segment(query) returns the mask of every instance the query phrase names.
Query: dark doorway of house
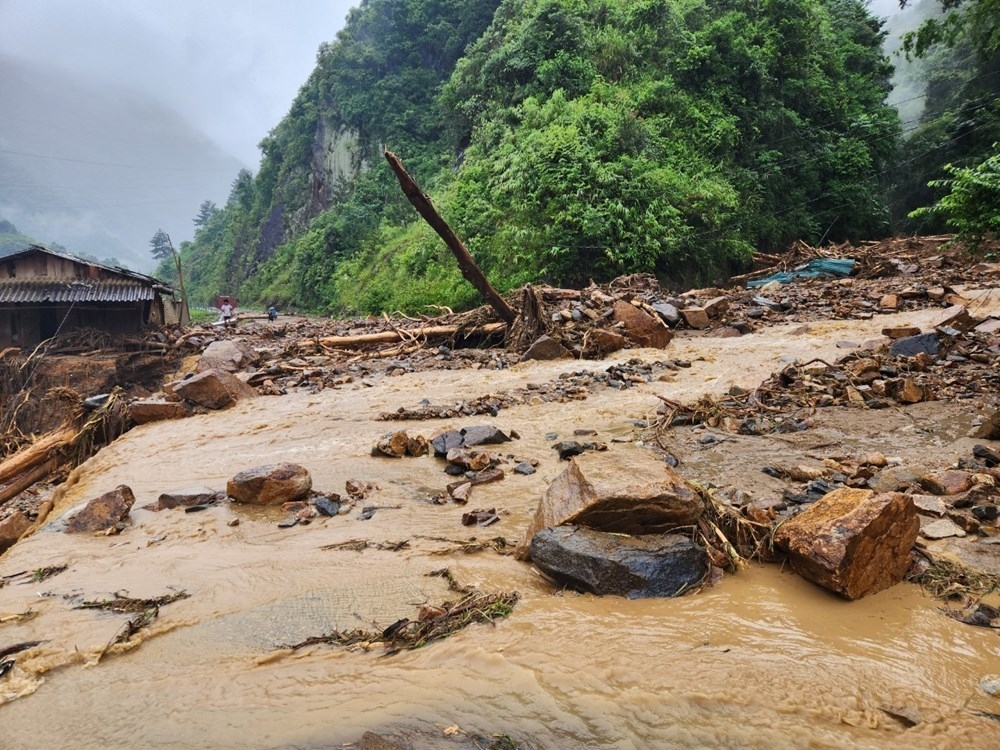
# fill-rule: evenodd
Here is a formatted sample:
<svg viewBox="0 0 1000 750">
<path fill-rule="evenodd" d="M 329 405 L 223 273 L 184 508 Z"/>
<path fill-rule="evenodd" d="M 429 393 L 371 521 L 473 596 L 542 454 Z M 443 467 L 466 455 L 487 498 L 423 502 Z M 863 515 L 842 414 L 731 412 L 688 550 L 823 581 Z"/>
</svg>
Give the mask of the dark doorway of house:
<svg viewBox="0 0 1000 750">
<path fill-rule="evenodd" d="M 57 310 L 50 308 L 40 309 L 40 339 L 44 341 L 55 336 L 58 329 Z"/>
</svg>

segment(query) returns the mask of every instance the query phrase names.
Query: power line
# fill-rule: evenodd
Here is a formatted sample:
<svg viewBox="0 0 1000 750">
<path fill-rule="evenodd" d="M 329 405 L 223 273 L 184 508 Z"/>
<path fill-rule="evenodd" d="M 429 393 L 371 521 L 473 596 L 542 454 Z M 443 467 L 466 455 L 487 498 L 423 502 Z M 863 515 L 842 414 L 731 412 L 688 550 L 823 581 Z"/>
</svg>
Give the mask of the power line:
<svg viewBox="0 0 1000 750">
<path fill-rule="evenodd" d="M 49 155 L 6 149 L 0 149 L 0 153 L 18 156 L 61 162 L 83 164 L 95 166 L 103 166 L 117 168 L 153 171 L 194 172 L 232 172 L 232 167 L 205 168 L 174 167 L 128 164 L 87 160 L 53 156 Z"/>
</svg>

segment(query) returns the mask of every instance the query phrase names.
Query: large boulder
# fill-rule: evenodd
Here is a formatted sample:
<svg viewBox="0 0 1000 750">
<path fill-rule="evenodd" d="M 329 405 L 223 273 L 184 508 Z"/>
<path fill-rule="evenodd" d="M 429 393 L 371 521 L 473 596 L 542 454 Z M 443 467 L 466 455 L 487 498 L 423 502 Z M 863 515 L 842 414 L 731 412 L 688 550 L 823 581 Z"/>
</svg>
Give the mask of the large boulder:
<svg viewBox="0 0 1000 750">
<path fill-rule="evenodd" d="M 256 396 L 254 389 L 232 374 L 222 370 L 210 369 L 169 385 L 170 390 L 188 401 L 209 409 L 221 409 L 229 406 L 241 399 Z"/>
<path fill-rule="evenodd" d="M 530 551 L 533 564 L 558 582 L 576 590 L 602 595 L 618 595 L 631 598 L 670 597 L 679 595 L 699 584 L 708 574 L 710 567 L 706 551 L 684 536 L 676 534 L 659 534 L 634 537 L 608 533 L 575 526 L 561 526 L 542 530 L 532 538 Z"/>
<path fill-rule="evenodd" d="M 665 348 L 669 343 L 673 335 L 669 328 L 657 317 L 652 316 L 629 303 L 619 299 L 614 305 L 613 314 L 615 321 L 622 323 L 628 339 L 638 346 L 656 348 Z"/>
<path fill-rule="evenodd" d="M 804 577 L 849 599 L 858 599 L 885 589 L 901 581 L 910 564 L 910 551 L 916 540 L 920 525 L 915 506 L 908 495 L 896 492 L 878 494 L 872 490 L 844 488 L 830 492 L 799 515 L 781 524 L 774 533 L 774 542 L 788 553 L 792 569 Z"/>
<path fill-rule="evenodd" d="M 227 482 L 227 493 L 235 502 L 262 505 L 280 505 L 287 502 L 303 499 L 307 497 L 312 487 L 312 481 L 309 472 L 300 465 L 285 462 L 255 468 L 241 472 Z"/>
<path fill-rule="evenodd" d="M 65 529 L 66 533 L 92 533 L 108 531 L 115 527 L 127 517 L 135 500 L 133 492 L 127 485 L 119 485 L 117 488 L 89 501 L 86 506 L 68 521 Z"/>
<path fill-rule="evenodd" d="M 703 501 L 696 491 L 675 471 L 651 452 L 638 448 L 624 448 L 618 451 L 588 453 L 572 458 L 568 466 L 545 491 L 519 551 L 519 557 L 526 557 L 533 536 L 544 528 L 573 524 L 603 531 L 635 535 L 644 534 L 659 534 L 696 523 L 704 509 Z"/>
<path fill-rule="evenodd" d="M 203 352 L 197 364 L 197 371 L 205 371 L 211 369 L 218 369 L 233 373 L 258 362 L 261 357 L 245 342 L 226 339 L 212 342 Z"/>
</svg>

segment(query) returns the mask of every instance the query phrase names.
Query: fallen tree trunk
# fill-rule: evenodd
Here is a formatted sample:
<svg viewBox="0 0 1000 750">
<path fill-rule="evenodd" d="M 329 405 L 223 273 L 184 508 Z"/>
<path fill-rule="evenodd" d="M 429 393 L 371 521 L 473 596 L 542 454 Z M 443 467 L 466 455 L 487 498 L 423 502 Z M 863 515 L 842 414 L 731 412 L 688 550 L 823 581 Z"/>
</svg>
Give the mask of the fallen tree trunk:
<svg viewBox="0 0 1000 750">
<path fill-rule="evenodd" d="M 0 506 L 15 497 L 56 470 L 59 462 L 55 459 L 48 459 L 32 468 L 26 470 L 21 474 L 14 477 L 9 483 L 0 485 Z"/>
<path fill-rule="evenodd" d="M 448 224 L 437 212 L 430 200 L 406 171 L 398 157 L 386 149 L 384 155 L 397 178 L 405 195 L 418 212 L 444 241 L 455 256 L 462 274 L 483 296 L 508 326 L 512 325 L 517 317 L 516 313 L 506 302 L 487 280 L 462 242 Z"/>
<path fill-rule="evenodd" d="M 467 336 L 474 335 L 489 335 L 502 332 L 507 326 L 502 323 L 492 323 L 467 329 L 456 325 L 434 326 L 398 331 L 387 331 L 370 334 L 362 334 L 351 336 L 331 336 L 310 340 L 304 340 L 299 344 L 299 348 L 308 348 L 318 345 L 333 348 L 343 348 L 399 342 L 418 338 L 454 336 L 462 332 Z"/>
<path fill-rule="evenodd" d="M 46 461 L 59 451 L 69 447 L 77 436 L 76 430 L 71 427 L 65 427 L 50 433 L 12 456 L 0 464 L 0 485 L 5 484 L 15 477 L 32 468 Z"/>
</svg>

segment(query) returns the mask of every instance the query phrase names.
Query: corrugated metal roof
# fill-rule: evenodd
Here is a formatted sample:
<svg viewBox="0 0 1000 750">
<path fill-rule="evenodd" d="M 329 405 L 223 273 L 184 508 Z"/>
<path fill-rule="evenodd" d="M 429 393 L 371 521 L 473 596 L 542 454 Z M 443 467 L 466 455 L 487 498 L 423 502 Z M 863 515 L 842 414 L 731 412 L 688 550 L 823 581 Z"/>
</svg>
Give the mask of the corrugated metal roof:
<svg viewBox="0 0 1000 750">
<path fill-rule="evenodd" d="M 139 281 L 122 280 L 104 281 L 89 281 L 18 280 L 0 280 L 0 304 L 45 303 L 74 303 L 97 302 L 127 303 L 151 300 L 155 298 L 155 290 L 150 286 Z"/>
</svg>

